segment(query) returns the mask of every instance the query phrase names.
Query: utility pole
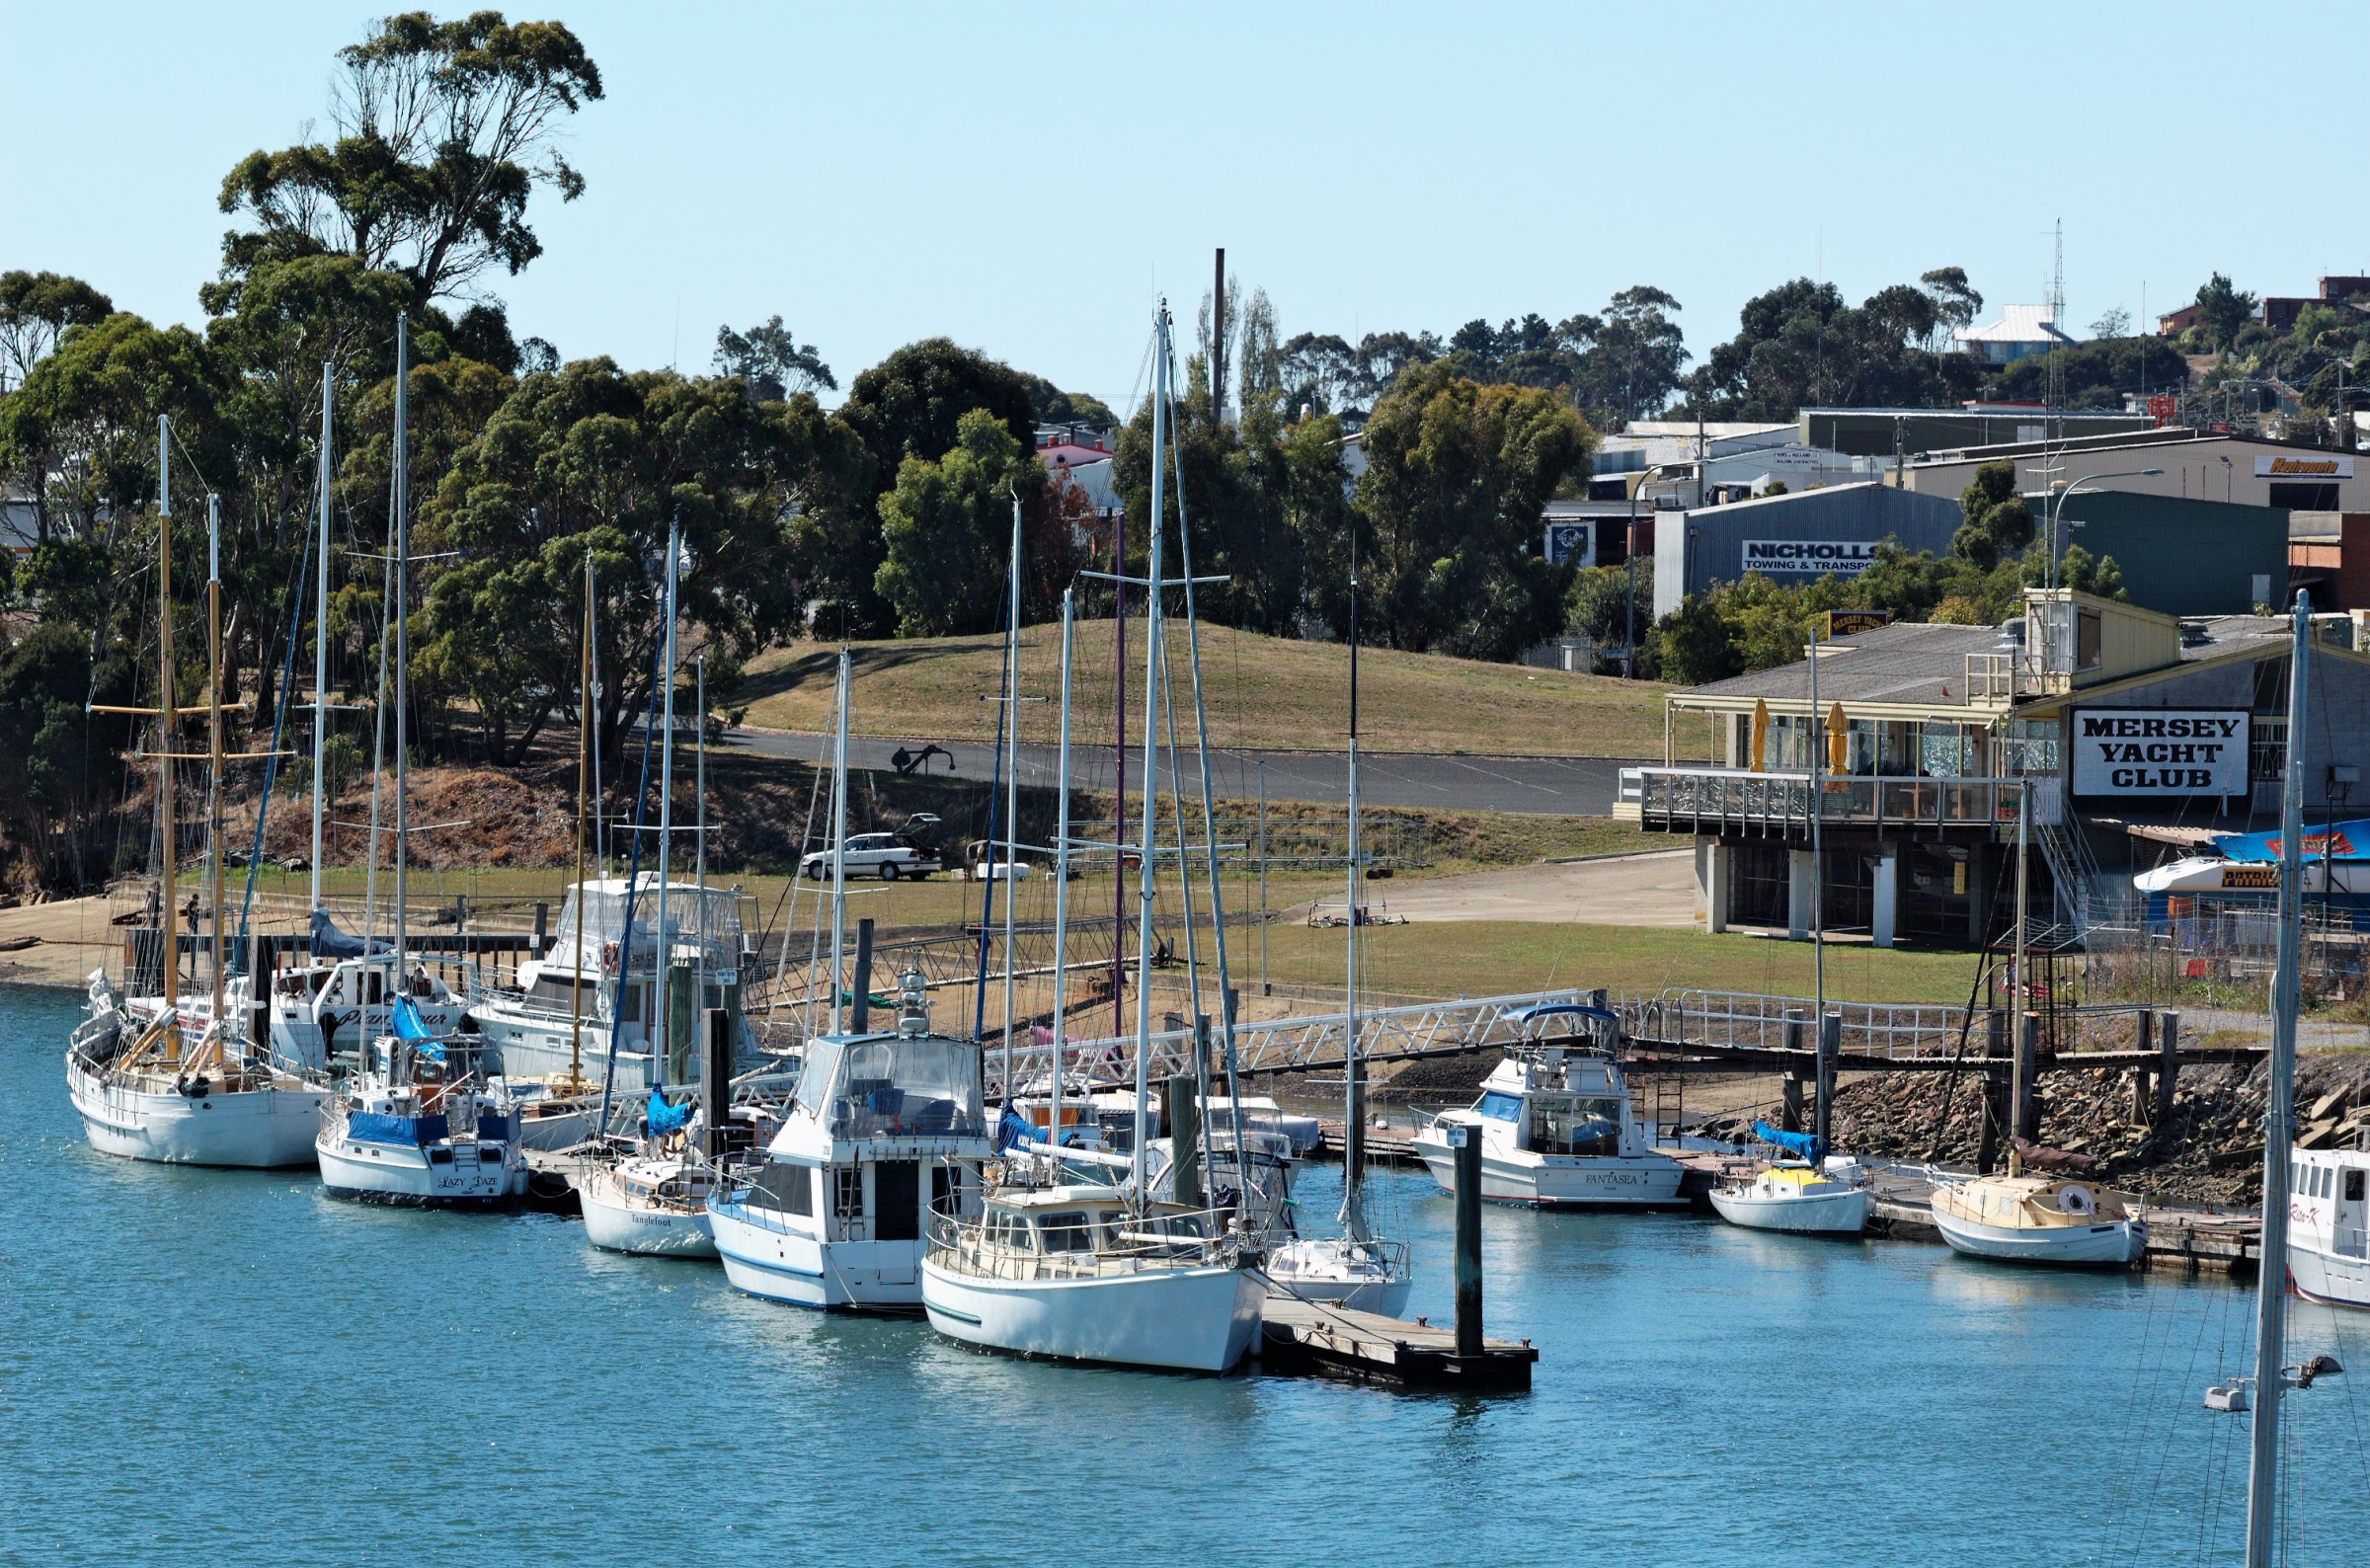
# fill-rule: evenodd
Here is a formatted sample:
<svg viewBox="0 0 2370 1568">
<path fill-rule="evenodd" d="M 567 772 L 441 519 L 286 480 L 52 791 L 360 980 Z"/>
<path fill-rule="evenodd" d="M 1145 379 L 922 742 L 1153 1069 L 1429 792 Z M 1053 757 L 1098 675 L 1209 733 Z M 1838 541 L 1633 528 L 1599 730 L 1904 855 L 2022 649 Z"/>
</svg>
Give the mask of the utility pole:
<svg viewBox="0 0 2370 1568">
<path fill-rule="evenodd" d="M 1214 430 L 1223 425 L 1224 402 L 1225 361 L 1224 343 L 1225 284 L 1224 250 L 1222 246 L 1216 252 L 1212 319 L 1210 375 L 1212 402 L 1212 420 Z"/>
</svg>

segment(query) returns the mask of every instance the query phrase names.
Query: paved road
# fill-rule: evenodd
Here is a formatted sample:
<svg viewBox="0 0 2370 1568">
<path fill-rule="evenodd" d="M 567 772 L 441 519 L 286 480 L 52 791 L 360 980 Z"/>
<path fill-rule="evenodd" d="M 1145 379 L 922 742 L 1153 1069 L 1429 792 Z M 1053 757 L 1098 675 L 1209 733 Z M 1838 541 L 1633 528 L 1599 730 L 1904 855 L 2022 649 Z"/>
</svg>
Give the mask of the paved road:
<svg viewBox="0 0 2370 1568">
<path fill-rule="evenodd" d="M 1365 752 L 1361 758 L 1361 796 L 1365 804 L 1381 808 L 1426 808 L 1548 815 L 1608 816 L 1618 787 L 1618 769 L 1637 763 L 1610 758 L 1515 757 Z M 1289 750 L 1212 752 L 1213 793 L 1224 799 L 1257 799 L 1263 765 L 1268 799 L 1339 805 L 1347 802 L 1347 762 L 1341 753 Z M 764 755 L 818 762 L 829 760 L 830 737 L 746 728 L 729 733 L 725 744 Z M 1072 744 L 1072 779 L 1077 788 L 1110 789 L 1115 760 L 1109 745 L 1090 748 Z M 895 751 L 920 749 L 918 741 L 856 736 L 849 743 L 850 766 L 889 770 Z M 958 742 L 947 745 L 956 776 L 985 780 L 994 775 L 994 747 L 986 742 Z M 1058 749 L 1025 743 L 1018 747 L 1020 783 L 1050 787 L 1058 770 Z M 1198 767 L 1190 749 L 1179 750 L 1189 799 L 1198 792 Z M 1131 789 L 1141 788 L 1142 749 L 1131 748 L 1128 772 Z M 935 774 L 947 771 L 949 759 L 933 756 L 928 765 Z"/>
</svg>

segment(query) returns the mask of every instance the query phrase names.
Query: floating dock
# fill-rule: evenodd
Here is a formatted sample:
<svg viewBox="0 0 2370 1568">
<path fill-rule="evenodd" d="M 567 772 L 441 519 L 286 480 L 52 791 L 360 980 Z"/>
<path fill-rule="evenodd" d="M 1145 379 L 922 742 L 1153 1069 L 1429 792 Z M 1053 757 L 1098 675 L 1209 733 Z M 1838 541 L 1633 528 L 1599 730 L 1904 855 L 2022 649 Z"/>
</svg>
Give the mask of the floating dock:
<svg viewBox="0 0 2370 1568">
<path fill-rule="evenodd" d="M 1329 1375 L 1412 1387 L 1464 1389 L 1495 1392 L 1528 1391 L 1539 1353 L 1528 1341 L 1483 1340 L 1479 1356 L 1458 1356 L 1455 1327 L 1391 1318 L 1366 1311 L 1271 1295 L 1264 1304 L 1260 1362 L 1267 1372 Z"/>
</svg>

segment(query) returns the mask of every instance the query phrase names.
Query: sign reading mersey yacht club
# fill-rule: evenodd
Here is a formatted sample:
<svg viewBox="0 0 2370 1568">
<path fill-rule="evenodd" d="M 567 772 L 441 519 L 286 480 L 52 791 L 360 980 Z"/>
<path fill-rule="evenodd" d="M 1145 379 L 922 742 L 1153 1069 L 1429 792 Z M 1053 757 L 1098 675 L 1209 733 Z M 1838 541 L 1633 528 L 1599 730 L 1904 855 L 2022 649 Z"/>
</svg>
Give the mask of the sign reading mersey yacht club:
<svg viewBox="0 0 2370 1568">
<path fill-rule="evenodd" d="M 2246 710 L 2186 709 L 2078 709 L 2073 716 L 2073 792 L 2077 795 L 2164 796 L 2230 796 L 2247 792 L 2250 718 Z"/>
</svg>

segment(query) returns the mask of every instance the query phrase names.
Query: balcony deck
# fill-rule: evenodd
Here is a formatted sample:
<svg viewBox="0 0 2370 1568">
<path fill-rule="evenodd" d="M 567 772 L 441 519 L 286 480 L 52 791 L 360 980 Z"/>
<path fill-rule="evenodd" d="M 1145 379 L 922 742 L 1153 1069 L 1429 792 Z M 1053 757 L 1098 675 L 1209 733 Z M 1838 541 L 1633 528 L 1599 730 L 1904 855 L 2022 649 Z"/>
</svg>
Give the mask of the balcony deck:
<svg viewBox="0 0 2370 1568">
<path fill-rule="evenodd" d="M 1820 778 L 1816 810 L 1822 828 L 1863 831 L 1877 836 L 1965 842 L 2014 838 L 2021 792 L 2031 791 L 2033 825 L 2054 825 L 2062 817 L 2062 789 L 2056 778 L 1828 775 Z M 1634 816 L 1644 831 L 1804 842 L 1811 836 L 1814 795 L 1811 775 L 1804 771 L 1756 772 L 1737 768 L 1624 768 L 1616 807 L 1617 816 Z"/>
</svg>

